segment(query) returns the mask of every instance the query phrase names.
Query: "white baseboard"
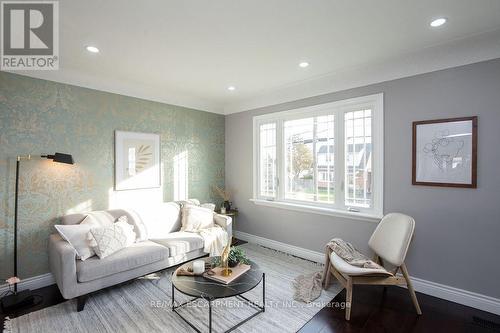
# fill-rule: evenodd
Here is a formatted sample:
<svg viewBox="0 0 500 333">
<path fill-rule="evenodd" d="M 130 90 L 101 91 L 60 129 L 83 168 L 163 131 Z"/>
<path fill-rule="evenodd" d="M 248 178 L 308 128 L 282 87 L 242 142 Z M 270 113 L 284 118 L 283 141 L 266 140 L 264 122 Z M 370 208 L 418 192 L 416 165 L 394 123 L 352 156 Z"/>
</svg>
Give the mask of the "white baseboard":
<svg viewBox="0 0 500 333">
<path fill-rule="evenodd" d="M 18 284 L 18 291 L 28 289 L 32 290 L 55 284 L 55 279 L 51 273 L 47 273 L 40 275 L 24 279 Z M 8 284 L 4 284 L 0 286 L 0 294 L 8 290 L 9 288 Z"/>
<path fill-rule="evenodd" d="M 291 245 L 287 244 L 277 241 L 254 235 L 246 233 L 239 231 L 233 231 L 236 238 L 242 240 L 260 245 L 267 247 L 290 254 L 295 256 L 309 260 L 320 263 L 324 263 L 324 254 L 319 252 L 314 251 Z"/>
<path fill-rule="evenodd" d="M 500 315 L 500 299 L 477 293 L 449 286 L 414 277 L 411 277 L 412 282 L 416 291 L 433 296 L 457 303 L 492 313 Z"/>
<path fill-rule="evenodd" d="M 414 277 L 411 278 L 415 290 L 421 293 L 429 295 L 474 308 L 496 314 L 500 316 L 500 299 L 461 289 L 437 283 Z M 310 250 L 273 240 L 239 231 L 233 231 L 236 238 L 252 243 L 267 247 L 299 257 L 321 263 L 324 263 L 324 254 L 320 252 Z"/>
</svg>

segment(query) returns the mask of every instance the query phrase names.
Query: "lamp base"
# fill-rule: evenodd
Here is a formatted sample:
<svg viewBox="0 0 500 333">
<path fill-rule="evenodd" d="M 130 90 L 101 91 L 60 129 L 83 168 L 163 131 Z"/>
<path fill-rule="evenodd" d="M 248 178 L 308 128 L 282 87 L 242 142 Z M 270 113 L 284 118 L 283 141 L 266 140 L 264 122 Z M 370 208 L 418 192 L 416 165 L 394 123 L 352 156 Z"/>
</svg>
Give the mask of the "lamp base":
<svg viewBox="0 0 500 333">
<path fill-rule="evenodd" d="M 34 304 L 34 297 L 32 293 L 29 289 L 25 289 L 14 294 L 3 297 L 0 302 L 1 304 L 2 310 L 6 313 L 25 307 L 30 306 Z"/>
</svg>

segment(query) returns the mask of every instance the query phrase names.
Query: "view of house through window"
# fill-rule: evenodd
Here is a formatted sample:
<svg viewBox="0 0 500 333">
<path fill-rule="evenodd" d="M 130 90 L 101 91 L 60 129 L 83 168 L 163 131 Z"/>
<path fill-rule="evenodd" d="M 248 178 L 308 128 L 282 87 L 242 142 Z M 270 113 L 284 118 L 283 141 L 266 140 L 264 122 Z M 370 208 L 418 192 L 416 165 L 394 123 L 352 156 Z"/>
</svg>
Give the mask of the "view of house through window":
<svg viewBox="0 0 500 333">
<path fill-rule="evenodd" d="M 311 201 L 334 202 L 334 145 L 334 115 L 323 116 L 293 120 L 284 122 L 286 156 L 285 157 L 286 182 L 285 197 L 290 199 Z"/>
</svg>

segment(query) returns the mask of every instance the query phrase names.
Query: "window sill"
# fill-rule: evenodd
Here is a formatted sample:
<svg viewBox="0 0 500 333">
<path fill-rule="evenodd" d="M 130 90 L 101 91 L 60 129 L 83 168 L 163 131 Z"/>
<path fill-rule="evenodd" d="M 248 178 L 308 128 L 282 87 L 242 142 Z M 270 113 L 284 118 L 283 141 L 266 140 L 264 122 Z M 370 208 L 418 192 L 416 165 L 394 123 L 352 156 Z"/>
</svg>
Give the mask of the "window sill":
<svg viewBox="0 0 500 333">
<path fill-rule="evenodd" d="M 323 215 L 334 216 L 366 221 L 371 222 L 379 222 L 382 217 L 382 215 L 364 213 L 360 212 L 353 212 L 327 208 L 292 203 L 267 200 L 259 199 L 249 199 L 257 205 L 272 207 L 291 210 L 310 213 Z"/>
</svg>

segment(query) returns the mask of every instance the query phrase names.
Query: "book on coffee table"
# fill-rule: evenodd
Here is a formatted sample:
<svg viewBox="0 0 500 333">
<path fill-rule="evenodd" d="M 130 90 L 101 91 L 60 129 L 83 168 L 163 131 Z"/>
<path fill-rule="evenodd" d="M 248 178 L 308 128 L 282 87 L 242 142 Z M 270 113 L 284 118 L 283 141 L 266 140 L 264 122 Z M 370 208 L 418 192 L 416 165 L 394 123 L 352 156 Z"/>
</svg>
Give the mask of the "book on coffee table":
<svg viewBox="0 0 500 333">
<path fill-rule="evenodd" d="M 203 275 L 203 277 L 219 282 L 226 284 L 228 284 L 232 282 L 249 270 L 252 266 L 244 264 L 240 264 L 232 268 L 229 268 L 232 272 L 230 276 L 224 276 L 220 273 L 225 269 L 221 267 L 218 267 L 212 269 L 212 271 L 216 274 L 210 275 L 208 275 L 206 271 Z"/>
</svg>

